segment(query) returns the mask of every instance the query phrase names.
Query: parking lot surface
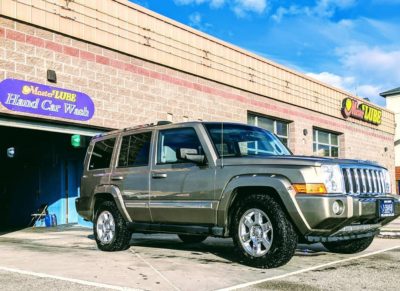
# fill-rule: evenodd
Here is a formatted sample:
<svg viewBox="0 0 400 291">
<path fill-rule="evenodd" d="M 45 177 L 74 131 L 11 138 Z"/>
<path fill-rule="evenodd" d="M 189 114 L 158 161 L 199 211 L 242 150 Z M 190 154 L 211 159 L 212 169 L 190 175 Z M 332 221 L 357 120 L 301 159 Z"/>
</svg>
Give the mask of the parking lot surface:
<svg viewBox="0 0 400 291">
<path fill-rule="evenodd" d="M 232 248 L 232 240 L 211 238 L 200 244 L 185 245 L 174 235 L 155 234 L 151 235 L 133 234 L 130 249 L 126 251 L 110 253 L 98 251 L 90 229 L 74 226 L 26 229 L 0 235 L 0 290 L 25 290 L 29 289 L 52 290 L 199 290 L 235 289 L 244 288 L 267 290 L 303 290 L 344 289 L 353 290 L 370 289 L 370 284 L 361 289 L 361 285 L 365 280 L 382 281 L 375 289 L 382 286 L 389 290 L 397 284 L 392 284 L 390 274 L 397 278 L 397 271 L 392 269 L 400 260 L 400 240 L 376 238 L 371 246 L 363 253 L 352 255 L 341 255 L 329 253 L 319 244 L 309 246 L 301 245 L 292 260 L 285 266 L 274 269 L 259 269 L 246 266 L 235 260 Z M 382 276 L 388 279 L 382 280 Z"/>
</svg>

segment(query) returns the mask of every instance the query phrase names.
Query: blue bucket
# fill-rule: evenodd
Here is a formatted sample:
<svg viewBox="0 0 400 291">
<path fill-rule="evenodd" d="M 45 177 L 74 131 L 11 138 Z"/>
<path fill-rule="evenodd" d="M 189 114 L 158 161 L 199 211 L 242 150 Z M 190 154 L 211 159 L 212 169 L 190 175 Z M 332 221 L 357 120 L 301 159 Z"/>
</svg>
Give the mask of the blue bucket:
<svg viewBox="0 0 400 291">
<path fill-rule="evenodd" d="M 48 213 L 45 217 L 45 226 L 47 227 L 51 227 L 52 225 L 52 220 L 50 215 Z"/>
</svg>

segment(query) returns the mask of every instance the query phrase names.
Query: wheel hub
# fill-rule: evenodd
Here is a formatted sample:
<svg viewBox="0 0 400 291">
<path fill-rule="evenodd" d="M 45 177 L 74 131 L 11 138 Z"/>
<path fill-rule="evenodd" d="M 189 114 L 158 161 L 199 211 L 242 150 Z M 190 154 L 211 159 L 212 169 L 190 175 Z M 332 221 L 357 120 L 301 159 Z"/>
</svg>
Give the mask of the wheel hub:
<svg viewBox="0 0 400 291">
<path fill-rule="evenodd" d="M 263 233 L 261 228 L 260 226 L 256 226 L 254 227 L 253 228 L 253 236 L 255 236 L 257 238 L 261 238 Z"/>
<path fill-rule="evenodd" d="M 97 238 L 104 244 L 109 244 L 114 239 L 115 235 L 115 221 L 113 215 L 108 211 L 102 211 L 98 217 L 96 225 L 97 231 Z"/>
</svg>

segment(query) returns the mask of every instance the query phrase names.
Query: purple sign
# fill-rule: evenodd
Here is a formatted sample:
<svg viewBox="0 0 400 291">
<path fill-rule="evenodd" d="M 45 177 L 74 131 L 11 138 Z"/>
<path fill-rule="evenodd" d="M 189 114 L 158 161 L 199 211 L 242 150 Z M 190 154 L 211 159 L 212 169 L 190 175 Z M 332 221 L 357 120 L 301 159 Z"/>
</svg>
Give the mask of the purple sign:
<svg viewBox="0 0 400 291">
<path fill-rule="evenodd" d="M 93 102 L 89 96 L 83 93 L 36 83 L 12 79 L 6 79 L 0 83 L 0 103 L 9 110 L 61 118 L 86 121 L 92 118 L 95 110 Z"/>
</svg>

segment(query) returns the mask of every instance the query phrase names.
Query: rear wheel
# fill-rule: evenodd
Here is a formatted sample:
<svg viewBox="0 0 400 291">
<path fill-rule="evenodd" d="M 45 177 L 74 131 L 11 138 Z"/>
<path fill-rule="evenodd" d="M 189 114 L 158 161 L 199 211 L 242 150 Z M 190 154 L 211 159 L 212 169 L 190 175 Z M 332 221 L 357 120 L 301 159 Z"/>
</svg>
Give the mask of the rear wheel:
<svg viewBox="0 0 400 291">
<path fill-rule="evenodd" d="M 204 241 L 208 236 L 206 235 L 190 235 L 178 234 L 178 236 L 182 242 L 187 243 L 200 243 Z"/>
<path fill-rule="evenodd" d="M 281 266 L 285 264 L 291 259 L 295 252 L 297 245 L 297 235 L 293 226 L 285 213 L 279 204 L 272 197 L 262 194 L 253 194 L 239 201 L 236 210 L 233 214 L 231 232 L 233 239 L 236 253 L 238 254 L 244 263 L 255 267 L 268 268 L 272 268 Z"/>
<path fill-rule="evenodd" d="M 348 254 L 352 254 L 360 252 L 368 248 L 372 242 L 374 238 L 373 236 L 369 237 L 357 239 L 343 241 L 331 242 L 323 242 L 324 247 L 328 249 L 330 251 L 335 253 Z"/>
<path fill-rule="evenodd" d="M 131 231 L 128 229 L 125 221 L 114 202 L 110 201 L 103 201 L 99 206 L 96 213 L 93 225 L 94 234 L 97 245 L 100 250 L 107 251 L 118 251 L 125 250 L 129 248 L 129 244 L 131 237 Z"/>
</svg>

